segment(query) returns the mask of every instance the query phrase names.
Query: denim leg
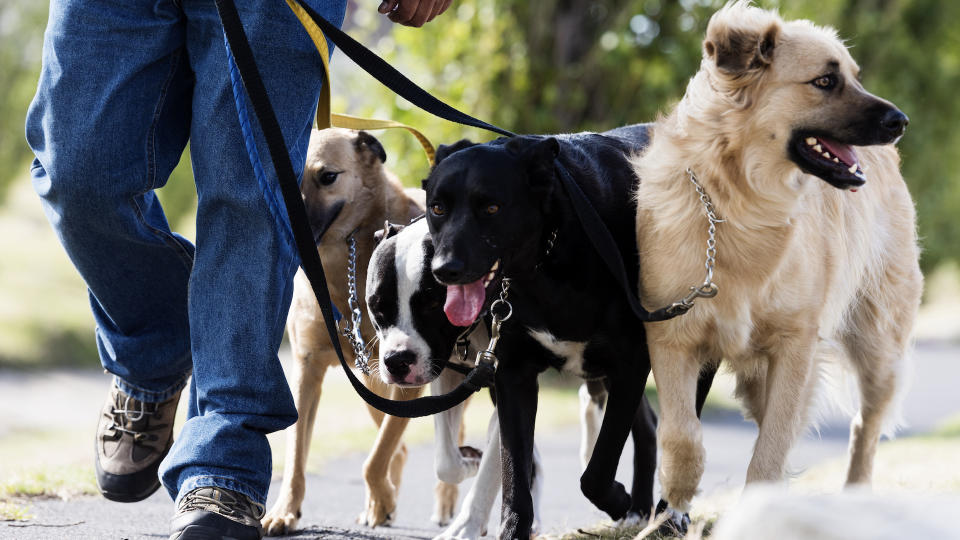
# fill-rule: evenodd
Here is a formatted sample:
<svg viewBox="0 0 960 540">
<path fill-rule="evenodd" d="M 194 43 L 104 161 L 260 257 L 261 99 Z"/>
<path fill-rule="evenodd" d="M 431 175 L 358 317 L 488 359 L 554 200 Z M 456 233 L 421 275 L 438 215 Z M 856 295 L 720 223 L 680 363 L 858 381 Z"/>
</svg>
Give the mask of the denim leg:
<svg viewBox="0 0 960 540">
<path fill-rule="evenodd" d="M 271 452 L 265 435 L 294 423 L 297 413 L 277 355 L 292 292 L 292 280 L 298 261 L 289 243 L 289 226 L 279 217 L 275 175 L 263 142 L 258 145 L 269 183 L 261 186 L 254 173 L 240 130 L 222 28 L 212 2 L 183 1 L 187 21 L 187 51 L 197 80 L 193 96 L 193 119 L 191 127 L 191 152 L 199 197 L 196 256 L 189 286 L 189 310 L 195 386 L 191 415 L 161 468 L 162 482 L 174 498 L 200 486 L 217 486 L 238 491 L 264 504 L 271 476 Z M 285 4 L 274 0 L 251 0 L 236 3 L 298 174 L 303 169 L 312 116 L 320 88 L 321 61 L 309 38 Z M 317 10 L 339 25 L 344 13 L 344 1 L 318 2 Z"/>
<path fill-rule="evenodd" d="M 31 172 L 35 190 L 41 196 L 43 208 L 67 253 L 86 282 L 96 323 L 96 335 L 102 362 L 126 392 L 143 401 L 162 401 L 182 388 L 191 368 L 187 298 L 187 285 L 195 249 L 187 240 L 171 232 L 153 189 L 162 186 L 177 163 L 189 136 L 190 104 L 193 82 L 184 45 L 187 24 L 175 1 L 53 0 L 44 41 L 43 63 L 37 93 L 28 111 L 26 137 L 36 156 Z"/>
</svg>

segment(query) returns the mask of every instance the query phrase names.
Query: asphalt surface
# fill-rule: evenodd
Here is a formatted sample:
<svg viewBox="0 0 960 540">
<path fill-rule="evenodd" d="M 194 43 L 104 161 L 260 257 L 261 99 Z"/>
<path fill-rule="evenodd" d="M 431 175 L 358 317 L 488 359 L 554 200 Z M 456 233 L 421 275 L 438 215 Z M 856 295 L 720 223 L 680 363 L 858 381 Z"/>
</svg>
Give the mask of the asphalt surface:
<svg viewBox="0 0 960 540">
<path fill-rule="evenodd" d="M 309 475 L 299 532 L 285 538 L 308 539 L 429 539 L 442 530 L 429 522 L 433 498 L 433 452 L 430 446 L 413 446 L 410 452 L 393 527 L 371 529 L 354 523 L 363 503 L 364 489 L 360 474 L 364 454 L 353 454 L 326 463 L 319 474 Z M 34 519 L 28 522 L 0 522 L 0 538 L 33 539 L 130 539 L 166 538 L 168 523 L 173 507 L 166 495 L 160 492 L 147 500 L 136 504 L 113 503 L 97 497 L 83 497 L 70 500 L 29 500 Z M 537 440 L 544 462 L 545 478 L 543 508 L 544 533 L 559 533 L 592 526 L 604 518 L 579 492 L 578 428 L 572 427 L 554 432 L 537 434 Z M 913 384 L 904 404 L 904 416 L 910 426 L 900 431 L 901 436 L 928 431 L 943 419 L 960 411 L 960 400 L 956 395 L 956 381 L 960 380 L 960 346 L 928 343 L 919 344 L 914 355 L 915 372 Z M 701 488 L 704 494 L 742 486 L 756 432 L 755 425 L 743 421 L 737 413 L 721 412 L 704 417 L 704 441 L 708 456 Z M 37 387 L 56 382 L 67 396 L 83 393 L 83 385 L 94 382 L 102 389 L 103 378 L 88 374 L 63 372 L 42 376 L 0 371 L 0 440 L 11 422 L 36 422 L 44 407 L 25 406 L 22 400 L 37 399 Z M 807 434 L 796 446 L 790 458 L 791 471 L 800 471 L 824 460 L 846 454 L 848 419 L 835 413 L 823 419 L 818 433 Z M 631 472 L 629 448 L 622 457 L 618 478 L 628 485 Z M 63 414 L 78 414 L 87 422 L 90 411 L 71 408 Z M 488 530 L 495 533 L 499 506 L 497 501 Z M 461 501 L 472 480 L 461 486 Z M 270 504 L 276 495 L 277 481 L 271 493 Z M 99 390 L 94 408 L 99 407 Z"/>
</svg>

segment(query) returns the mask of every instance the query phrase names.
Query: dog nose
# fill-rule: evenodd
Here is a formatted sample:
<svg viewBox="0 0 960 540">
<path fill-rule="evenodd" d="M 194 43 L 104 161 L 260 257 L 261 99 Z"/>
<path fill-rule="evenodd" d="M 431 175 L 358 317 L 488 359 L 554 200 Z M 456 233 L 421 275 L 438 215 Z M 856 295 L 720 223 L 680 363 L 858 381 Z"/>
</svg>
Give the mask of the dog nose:
<svg viewBox="0 0 960 540">
<path fill-rule="evenodd" d="M 459 281 L 463 275 L 465 268 L 464 262 L 456 258 L 451 258 L 441 261 L 435 258 L 432 270 L 435 278 L 442 283 L 455 283 Z"/>
<path fill-rule="evenodd" d="M 909 123 L 908 117 L 901 111 L 895 108 L 894 108 L 887 111 L 881 119 L 881 128 L 891 137 L 898 137 L 903 134 L 905 128 Z"/>
<path fill-rule="evenodd" d="M 384 363 L 388 371 L 393 378 L 398 381 L 404 379 L 410 371 L 410 366 L 416 362 L 416 358 L 413 352 L 406 350 L 388 353 L 384 358 Z"/>
</svg>

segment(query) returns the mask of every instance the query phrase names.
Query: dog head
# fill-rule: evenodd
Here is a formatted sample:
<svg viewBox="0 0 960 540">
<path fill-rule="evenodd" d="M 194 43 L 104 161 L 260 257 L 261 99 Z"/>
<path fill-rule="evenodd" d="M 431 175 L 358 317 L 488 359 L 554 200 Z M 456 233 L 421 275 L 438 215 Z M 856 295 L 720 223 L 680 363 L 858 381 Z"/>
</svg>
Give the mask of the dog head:
<svg viewBox="0 0 960 540">
<path fill-rule="evenodd" d="M 378 140 L 366 132 L 335 128 L 320 131 L 314 130 L 311 134 L 301 188 L 307 211 L 307 216 L 314 233 L 314 240 L 319 245 L 322 237 L 337 241 L 345 240 L 357 227 L 371 216 L 383 214 L 385 203 L 382 194 L 383 163 L 386 159 L 386 153 Z"/>
<path fill-rule="evenodd" d="M 385 383 L 406 386 L 424 385 L 435 379 L 446 364 L 463 329 L 456 327 L 447 321 L 443 308 L 446 291 L 433 277 L 430 266 L 434 250 L 425 220 L 419 220 L 406 227 L 390 226 L 376 234 L 378 242 L 367 269 L 366 298 L 368 311 L 379 338 L 379 370 L 381 378 Z"/>
<path fill-rule="evenodd" d="M 744 164 L 746 169 L 754 168 L 756 182 L 762 177 L 784 178 L 771 169 L 790 164 L 841 189 L 855 188 L 865 183 L 867 177 L 860 165 L 855 147 L 895 143 L 901 136 L 908 122 L 907 116 L 889 102 L 866 91 L 859 80 L 859 68 L 833 29 L 816 26 L 807 20 L 783 21 L 776 13 L 750 6 L 749 2 L 737 1 L 724 7 L 711 18 L 704 43 L 701 71 L 688 88 L 688 107 L 708 102 L 719 93 L 720 103 L 711 115 L 713 124 L 724 124 L 729 137 L 722 139 L 741 151 L 744 161 L 755 160 Z M 769 156 L 783 155 L 783 163 L 771 163 Z"/>
<path fill-rule="evenodd" d="M 514 276 L 532 269 L 541 255 L 545 220 L 556 181 L 554 165 L 559 149 L 557 139 L 529 136 L 521 136 L 481 145 L 463 141 L 451 147 L 441 147 L 437 163 L 424 183 L 427 205 L 427 220 L 435 249 L 431 267 L 433 276 L 447 288 L 444 309 L 450 322 L 457 326 L 468 326 L 476 320 L 504 276 Z"/>
</svg>

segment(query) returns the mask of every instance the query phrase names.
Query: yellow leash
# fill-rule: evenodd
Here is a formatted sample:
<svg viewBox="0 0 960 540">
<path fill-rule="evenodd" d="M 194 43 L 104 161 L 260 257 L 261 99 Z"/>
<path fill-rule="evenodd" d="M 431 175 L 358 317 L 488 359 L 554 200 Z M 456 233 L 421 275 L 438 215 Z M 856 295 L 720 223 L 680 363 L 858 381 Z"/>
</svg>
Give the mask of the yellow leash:
<svg viewBox="0 0 960 540">
<path fill-rule="evenodd" d="M 323 83 L 318 103 L 316 117 L 317 129 L 325 129 L 331 127 L 337 127 L 358 130 L 369 130 L 399 128 L 405 129 L 415 137 L 422 147 L 431 166 L 435 163 L 435 149 L 426 136 L 416 129 L 401 123 L 390 120 L 369 119 L 331 112 L 331 80 L 329 66 L 329 52 L 326 39 L 322 31 L 296 0 L 286 0 L 287 4 L 300 21 L 308 33 L 321 56 L 323 67 Z"/>
</svg>

